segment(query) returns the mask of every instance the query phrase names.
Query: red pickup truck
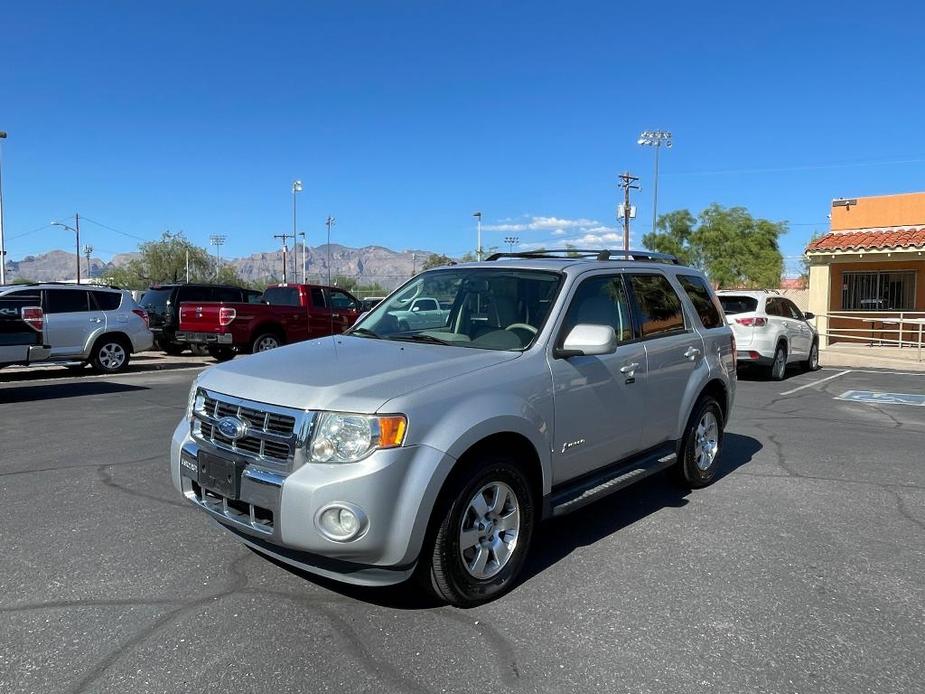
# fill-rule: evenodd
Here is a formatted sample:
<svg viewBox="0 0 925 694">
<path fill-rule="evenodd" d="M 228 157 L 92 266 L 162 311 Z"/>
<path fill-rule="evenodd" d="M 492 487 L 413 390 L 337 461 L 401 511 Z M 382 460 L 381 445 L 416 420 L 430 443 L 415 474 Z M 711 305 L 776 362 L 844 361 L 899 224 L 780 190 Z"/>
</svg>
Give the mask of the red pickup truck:
<svg viewBox="0 0 925 694">
<path fill-rule="evenodd" d="M 220 361 L 231 359 L 238 353 L 259 352 L 275 348 L 281 345 L 329 335 L 342 333 L 354 323 L 360 314 L 360 302 L 346 291 L 333 287 L 304 284 L 285 284 L 266 288 L 260 303 L 190 302 L 180 304 L 179 330 L 176 335 L 178 341 L 207 346 L 210 355 Z"/>
</svg>

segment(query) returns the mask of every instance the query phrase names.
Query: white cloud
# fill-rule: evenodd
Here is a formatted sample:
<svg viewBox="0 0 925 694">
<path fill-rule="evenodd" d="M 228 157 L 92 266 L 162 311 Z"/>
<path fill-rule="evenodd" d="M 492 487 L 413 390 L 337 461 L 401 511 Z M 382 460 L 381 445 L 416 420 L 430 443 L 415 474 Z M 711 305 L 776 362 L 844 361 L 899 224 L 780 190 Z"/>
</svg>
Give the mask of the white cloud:
<svg viewBox="0 0 925 694">
<path fill-rule="evenodd" d="M 522 239 L 517 248 L 521 250 L 532 250 L 540 248 L 563 249 L 567 246 L 588 249 L 618 249 L 622 247 L 623 239 L 622 229 L 603 224 L 599 221 L 588 218 L 561 218 L 553 216 L 526 216 L 503 219 L 495 224 L 487 224 L 482 227 L 483 232 L 498 232 L 507 234 L 537 232 Z M 482 240 L 487 247 L 493 244 L 487 240 Z"/>
<path fill-rule="evenodd" d="M 508 233 L 510 232 L 543 231 L 586 228 L 601 225 L 598 221 L 582 218 L 574 219 L 540 216 L 532 216 L 527 220 L 519 222 L 514 220 L 506 219 L 497 224 L 487 224 L 482 226 L 483 231 Z"/>
</svg>

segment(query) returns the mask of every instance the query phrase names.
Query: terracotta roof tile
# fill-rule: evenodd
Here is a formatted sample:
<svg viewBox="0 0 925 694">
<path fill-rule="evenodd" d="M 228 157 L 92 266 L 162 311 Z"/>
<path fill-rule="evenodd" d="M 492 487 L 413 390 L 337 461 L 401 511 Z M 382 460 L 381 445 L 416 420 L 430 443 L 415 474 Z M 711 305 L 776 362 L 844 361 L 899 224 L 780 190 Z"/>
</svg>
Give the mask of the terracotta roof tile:
<svg viewBox="0 0 925 694">
<path fill-rule="evenodd" d="M 807 246 L 807 252 L 837 250 L 883 250 L 921 247 L 925 247 L 925 226 L 915 228 L 891 228 L 833 232 L 829 233 L 814 241 Z"/>
</svg>

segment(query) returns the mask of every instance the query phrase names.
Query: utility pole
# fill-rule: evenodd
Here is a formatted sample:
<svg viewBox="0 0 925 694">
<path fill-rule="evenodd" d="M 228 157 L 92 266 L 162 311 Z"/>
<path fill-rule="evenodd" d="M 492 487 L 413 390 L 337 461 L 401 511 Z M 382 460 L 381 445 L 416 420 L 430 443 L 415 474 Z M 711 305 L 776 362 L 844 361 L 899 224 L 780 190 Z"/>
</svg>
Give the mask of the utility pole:
<svg viewBox="0 0 925 694">
<path fill-rule="evenodd" d="M 86 244 L 83 249 L 87 264 L 87 277 L 89 282 L 91 275 L 91 255 L 94 249 L 91 245 Z"/>
<path fill-rule="evenodd" d="M 288 251 L 287 242 L 290 234 L 278 234 L 273 236 L 272 238 L 281 239 L 282 243 L 282 248 L 283 254 L 282 258 L 283 274 L 283 284 L 287 284 L 287 255 Z"/>
<path fill-rule="evenodd" d="M 51 226 L 59 226 L 67 230 L 75 232 L 76 238 L 76 281 L 79 286 L 80 282 L 80 257 L 81 253 L 80 244 L 79 213 L 75 213 L 75 228 L 60 222 L 52 222 Z"/>
<path fill-rule="evenodd" d="M 412 253 L 412 278 L 416 273 L 416 253 Z"/>
<path fill-rule="evenodd" d="M 295 267 L 297 252 L 296 240 L 297 236 L 297 203 L 296 201 L 297 193 L 302 192 L 303 188 L 302 181 L 297 179 L 292 182 L 291 191 L 292 189 L 292 234 L 294 249 L 292 273 L 295 280 L 298 276 Z"/>
<path fill-rule="evenodd" d="M 301 238 L 302 249 L 301 266 L 301 278 L 302 284 L 306 284 L 306 232 L 300 232 L 299 235 Z"/>
<path fill-rule="evenodd" d="M 327 234 L 327 275 L 328 277 L 327 282 L 328 286 L 331 286 L 331 242 L 330 240 L 332 227 L 336 224 L 335 216 L 329 215 L 326 220 Z"/>
<path fill-rule="evenodd" d="M 635 183 L 640 179 L 632 175 L 628 172 L 625 172 L 617 177 L 620 179 L 619 187 L 622 187 L 624 192 L 624 201 L 622 206 L 622 210 L 624 238 L 624 251 L 629 251 L 630 226 L 630 222 L 632 211 L 630 200 L 630 190 L 639 190 L 639 186 Z"/>
<path fill-rule="evenodd" d="M 6 253 L 4 237 L 3 220 L 2 189 L 2 173 L 0 173 L 0 286 L 4 285 L 6 281 L 5 273 Z M 0 140 L 6 139 L 8 134 L 4 131 L 0 131 Z M 0 169 L 2 169 L 2 147 L 0 147 Z"/>
<path fill-rule="evenodd" d="M 221 246 L 226 242 L 227 235 L 213 234 L 209 236 L 210 245 L 216 246 L 216 269 L 215 274 L 217 275 L 220 269 L 221 261 L 221 256 L 220 252 Z"/>
</svg>

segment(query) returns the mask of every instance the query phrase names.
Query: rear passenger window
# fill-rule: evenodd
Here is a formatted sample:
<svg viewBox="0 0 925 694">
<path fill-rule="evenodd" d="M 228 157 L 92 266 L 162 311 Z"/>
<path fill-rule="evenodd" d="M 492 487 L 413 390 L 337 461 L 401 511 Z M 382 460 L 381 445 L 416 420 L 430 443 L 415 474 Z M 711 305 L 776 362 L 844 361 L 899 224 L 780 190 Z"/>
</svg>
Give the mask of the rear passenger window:
<svg viewBox="0 0 925 694">
<path fill-rule="evenodd" d="M 213 300 L 221 302 L 240 302 L 242 299 L 242 291 L 238 289 L 226 287 L 215 287 L 213 290 Z"/>
<path fill-rule="evenodd" d="M 705 281 L 702 277 L 690 275 L 679 275 L 678 280 L 690 299 L 705 329 L 720 327 L 724 324 L 721 312 Z"/>
<path fill-rule="evenodd" d="M 620 343 L 633 339 L 633 330 L 629 307 L 624 285 L 621 276 L 603 275 L 584 280 L 575 292 L 564 321 L 560 340 L 560 344 L 574 327 L 579 324 L 587 324 L 612 326 Z"/>
<path fill-rule="evenodd" d="M 317 308 L 325 308 L 325 301 L 323 289 L 316 287 L 313 288 L 311 288 L 311 298 L 313 306 Z"/>
<path fill-rule="evenodd" d="M 657 274 L 646 275 L 636 274 L 629 276 L 639 313 L 639 317 L 643 338 L 667 333 L 684 331 L 685 327 L 681 300 L 665 276 Z"/>
<path fill-rule="evenodd" d="M 213 296 L 211 287 L 184 286 L 179 288 L 177 295 L 177 303 L 190 302 L 202 302 L 211 301 Z"/>
<path fill-rule="evenodd" d="M 121 303 L 122 298 L 122 294 L 117 292 L 95 291 L 91 291 L 90 294 L 97 310 L 104 311 L 110 311 L 118 309 Z"/>
<path fill-rule="evenodd" d="M 52 289 L 46 291 L 46 306 L 45 311 L 50 314 L 85 312 L 89 311 L 88 296 L 88 292 L 83 290 Z"/>
<path fill-rule="evenodd" d="M 298 289 L 294 287 L 272 287 L 265 290 L 264 294 L 264 298 L 267 303 L 272 305 L 291 306 L 299 306 L 300 302 Z"/>
</svg>

